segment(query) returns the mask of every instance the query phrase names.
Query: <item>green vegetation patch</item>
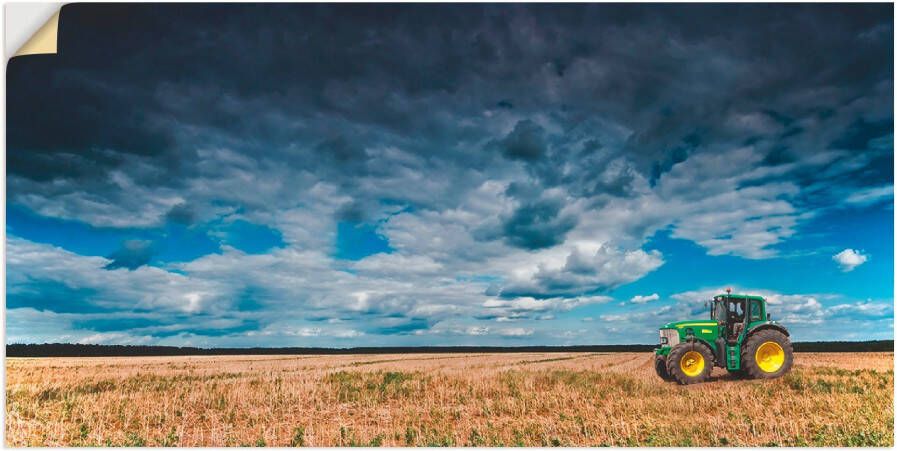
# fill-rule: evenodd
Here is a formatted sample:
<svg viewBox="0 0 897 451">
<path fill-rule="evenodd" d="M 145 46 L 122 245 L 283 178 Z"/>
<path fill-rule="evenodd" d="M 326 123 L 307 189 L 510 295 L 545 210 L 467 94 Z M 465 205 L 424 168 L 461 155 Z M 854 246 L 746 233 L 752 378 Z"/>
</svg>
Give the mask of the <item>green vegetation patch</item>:
<svg viewBox="0 0 897 451">
<path fill-rule="evenodd" d="M 430 379 L 417 372 L 413 373 L 393 371 L 362 372 L 338 371 L 327 375 L 324 381 L 334 389 L 338 402 L 354 402 L 364 400 L 370 400 L 379 402 L 398 399 L 406 399 L 422 391 Z"/>
</svg>

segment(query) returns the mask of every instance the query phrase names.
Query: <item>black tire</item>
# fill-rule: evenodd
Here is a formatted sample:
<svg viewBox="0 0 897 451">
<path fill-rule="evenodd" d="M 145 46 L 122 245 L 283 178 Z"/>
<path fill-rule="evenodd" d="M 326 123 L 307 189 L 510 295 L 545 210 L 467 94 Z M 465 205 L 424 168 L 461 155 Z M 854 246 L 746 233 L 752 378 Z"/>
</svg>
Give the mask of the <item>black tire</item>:
<svg viewBox="0 0 897 451">
<path fill-rule="evenodd" d="M 658 354 L 655 358 L 655 369 L 658 376 L 665 381 L 669 382 L 674 380 L 670 375 L 667 370 L 666 357 Z"/>
<path fill-rule="evenodd" d="M 780 377 L 791 370 L 793 362 L 793 348 L 789 338 L 784 334 L 776 330 L 766 329 L 757 332 L 749 336 L 742 347 L 742 367 L 751 378 L 768 379 Z M 778 362 L 774 355 L 779 348 L 783 354 L 782 361 Z M 761 351 L 758 355 L 758 349 L 765 345 L 764 350 L 771 348 L 772 354 Z"/>
<path fill-rule="evenodd" d="M 667 372 L 679 383 L 685 385 L 704 382 L 708 379 L 714 366 L 713 354 L 709 348 L 700 342 L 689 342 L 687 343 L 681 343 L 673 347 L 667 358 Z M 683 364 L 689 360 L 694 361 L 695 354 L 689 354 L 694 351 L 699 354 L 702 360 L 703 367 L 696 367 L 699 371 L 694 374 L 687 374 L 683 369 Z"/>
</svg>

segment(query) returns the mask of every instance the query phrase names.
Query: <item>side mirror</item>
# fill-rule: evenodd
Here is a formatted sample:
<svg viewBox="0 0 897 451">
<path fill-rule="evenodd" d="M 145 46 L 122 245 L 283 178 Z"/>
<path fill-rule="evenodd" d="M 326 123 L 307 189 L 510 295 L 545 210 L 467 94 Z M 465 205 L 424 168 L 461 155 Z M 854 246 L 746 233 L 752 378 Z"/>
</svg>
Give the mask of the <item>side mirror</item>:
<svg viewBox="0 0 897 451">
<path fill-rule="evenodd" d="M 767 319 L 768 321 L 771 320 L 771 314 L 767 313 Z"/>
</svg>

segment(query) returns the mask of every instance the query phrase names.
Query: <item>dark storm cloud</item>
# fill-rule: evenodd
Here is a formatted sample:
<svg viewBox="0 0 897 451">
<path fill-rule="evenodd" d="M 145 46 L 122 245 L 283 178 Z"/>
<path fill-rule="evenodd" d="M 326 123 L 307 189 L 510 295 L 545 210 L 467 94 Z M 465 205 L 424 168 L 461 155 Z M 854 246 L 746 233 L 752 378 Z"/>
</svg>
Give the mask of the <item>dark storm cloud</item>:
<svg viewBox="0 0 897 451">
<path fill-rule="evenodd" d="M 144 240 L 127 240 L 122 243 L 121 248 L 112 253 L 108 258 L 112 260 L 105 268 L 111 270 L 121 268 L 125 268 L 132 270 L 149 263 L 152 257 L 155 252 L 152 246 L 152 242 Z"/>
<path fill-rule="evenodd" d="M 831 124 L 854 94 L 888 82 L 891 73 L 889 11 L 881 6 L 797 5 L 551 5 L 263 5 L 68 5 L 63 11 L 59 56 L 18 58 L 10 64 L 9 137 L 11 174 L 35 180 L 101 177 L 113 168 L 124 168 L 135 157 L 166 168 L 166 177 L 142 175 L 146 185 L 175 185 L 197 171 L 193 161 L 194 140 L 236 145 L 251 153 L 264 148 L 270 155 L 307 169 L 368 158 L 362 149 L 379 144 L 398 143 L 433 158 L 455 160 L 485 168 L 489 160 L 467 156 L 456 147 L 468 141 L 490 138 L 488 131 L 459 125 L 444 127 L 439 111 L 456 118 L 474 117 L 497 102 L 499 110 L 548 113 L 571 129 L 591 117 L 609 117 L 632 128 L 626 150 L 650 171 L 662 172 L 681 157 L 690 137 L 699 133 L 708 149 L 720 138 L 730 143 L 745 132 L 726 132 L 719 124 L 738 110 L 776 108 L 777 114 L 795 121 L 823 107 L 831 109 Z M 544 155 L 547 138 L 541 127 L 528 119 L 519 121 L 503 142 L 505 155 L 530 161 Z M 327 122 L 314 119 L 330 115 L 342 119 L 352 138 L 329 134 Z M 802 102 L 801 93 L 821 93 Z"/>
<path fill-rule="evenodd" d="M 544 129 L 528 119 L 517 122 L 512 132 L 501 142 L 505 156 L 514 159 L 519 159 L 527 161 L 537 160 L 543 157 L 546 152 L 546 144 L 544 134 Z"/>
<path fill-rule="evenodd" d="M 864 118 L 860 118 L 855 121 L 836 139 L 830 145 L 836 148 L 840 148 L 852 150 L 866 150 L 871 140 L 887 135 L 892 130 L 893 122 L 882 120 L 869 123 Z"/>
<path fill-rule="evenodd" d="M 510 198 L 516 200 L 518 205 L 510 214 L 493 223 L 483 224 L 474 230 L 473 235 L 478 241 L 489 241 L 502 239 L 510 245 L 524 249 L 534 250 L 548 248 L 563 243 L 568 232 L 576 226 L 577 218 L 571 214 L 565 214 L 561 211 L 565 204 L 563 199 L 555 196 L 547 195 L 540 184 L 514 182 L 509 185 L 505 193 Z"/>
<path fill-rule="evenodd" d="M 176 223 L 188 225 L 192 224 L 197 218 L 196 212 L 185 203 L 179 203 L 171 208 L 166 214 L 166 218 L 171 221 Z"/>
<path fill-rule="evenodd" d="M 517 209 L 503 224 L 502 228 L 503 234 L 508 242 L 513 245 L 528 249 L 539 249 L 553 246 L 562 243 L 566 234 L 576 225 L 576 219 L 572 216 L 559 214 L 564 203 L 559 199 L 539 199 L 530 203 L 526 203 Z"/>
<path fill-rule="evenodd" d="M 138 97 L 129 92 L 110 92 L 101 80 L 91 80 L 93 73 L 82 74 L 59 70 L 61 60 L 44 57 L 10 64 L 8 83 L 17 88 L 9 91 L 8 104 L 13 107 L 9 115 L 8 147 L 17 151 L 9 153 L 9 168 L 11 173 L 42 181 L 59 177 L 72 178 L 89 178 L 101 171 L 123 164 L 128 155 L 157 157 L 159 162 L 163 161 L 162 154 L 171 150 L 173 143 L 169 129 L 153 121 L 143 109 L 134 106 L 146 104 L 149 99 Z M 47 89 L 35 89 L 36 84 Z"/>
<path fill-rule="evenodd" d="M 431 325 L 426 319 L 413 318 L 408 320 L 403 320 L 400 322 L 370 329 L 369 332 L 375 334 L 383 335 L 404 334 L 409 334 L 419 330 L 428 329 Z"/>
</svg>

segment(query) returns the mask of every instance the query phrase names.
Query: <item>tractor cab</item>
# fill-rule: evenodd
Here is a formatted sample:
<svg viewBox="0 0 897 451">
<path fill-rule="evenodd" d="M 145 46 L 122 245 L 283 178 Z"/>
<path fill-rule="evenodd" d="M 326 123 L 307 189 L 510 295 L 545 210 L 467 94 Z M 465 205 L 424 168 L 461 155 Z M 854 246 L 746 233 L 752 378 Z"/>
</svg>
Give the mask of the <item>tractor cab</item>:
<svg viewBox="0 0 897 451">
<path fill-rule="evenodd" d="M 731 345 L 738 343 L 743 337 L 743 333 L 756 323 L 769 321 L 769 316 L 766 312 L 766 300 L 759 296 L 733 295 L 728 291 L 726 295 L 716 295 L 712 300 L 711 319 L 716 321 L 719 325 L 720 338 L 724 340 L 726 344 Z"/>
</svg>

